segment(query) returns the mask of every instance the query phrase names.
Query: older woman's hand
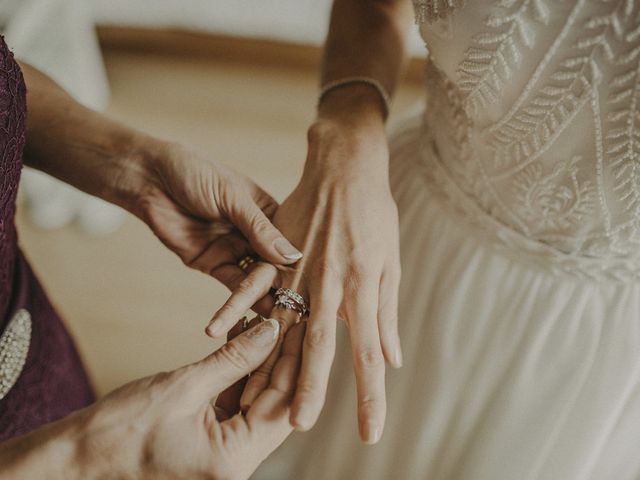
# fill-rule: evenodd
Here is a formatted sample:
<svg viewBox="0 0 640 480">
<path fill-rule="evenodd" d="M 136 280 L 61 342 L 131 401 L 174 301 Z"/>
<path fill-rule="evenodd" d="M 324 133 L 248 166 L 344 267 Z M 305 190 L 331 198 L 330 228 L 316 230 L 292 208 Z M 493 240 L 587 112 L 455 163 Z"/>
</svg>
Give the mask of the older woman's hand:
<svg viewBox="0 0 640 480">
<path fill-rule="evenodd" d="M 94 405 L 63 420 L 25 436 L 0 445 L 0 479 L 18 478 L 111 479 L 247 479 L 257 467 L 292 431 L 289 421 L 289 406 L 298 370 L 304 326 L 300 325 L 289 331 L 283 345 L 283 354 L 275 368 L 269 388 L 259 396 L 245 415 L 220 410 L 218 416 L 211 399 L 259 366 L 275 346 L 279 335 L 278 321 L 270 320 L 261 323 L 229 342 L 204 360 L 168 373 L 163 373 L 130 383 L 115 391 Z"/>
<path fill-rule="evenodd" d="M 292 264 L 303 256 L 269 220 L 279 206 L 273 198 L 247 177 L 213 160 L 203 152 L 182 145 L 153 140 L 143 149 L 143 158 L 138 161 L 139 171 L 123 177 L 123 183 L 134 177 L 140 186 L 123 185 L 121 190 L 138 192 L 125 206 L 149 225 L 158 238 L 181 258 L 185 264 L 214 277 L 231 289 L 235 289 L 247 275 L 237 264 L 240 259 L 255 252 L 262 258 L 275 264 Z M 264 297 L 262 304 L 257 305 L 259 312 L 267 316 L 272 305 L 270 298 Z"/>
<path fill-rule="evenodd" d="M 22 65 L 29 90 L 28 104 L 29 116 L 25 161 L 31 166 L 46 172 L 82 190 L 125 208 L 146 222 L 161 241 L 177 254 L 185 264 L 215 277 L 233 289 L 246 277 L 237 262 L 252 251 L 268 261 L 281 265 L 291 264 L 303 256 L 272 224 L 269 218 L 279 206 L 267 193 L 246 177 L 211 159 L 210 155 L 176 143 L 160 140 L 122 125 L 77 103 L 49 78 L 27 65 Z M 267 299 L 261 311 L 270 311 L 271 303 Z"/>
</svg>

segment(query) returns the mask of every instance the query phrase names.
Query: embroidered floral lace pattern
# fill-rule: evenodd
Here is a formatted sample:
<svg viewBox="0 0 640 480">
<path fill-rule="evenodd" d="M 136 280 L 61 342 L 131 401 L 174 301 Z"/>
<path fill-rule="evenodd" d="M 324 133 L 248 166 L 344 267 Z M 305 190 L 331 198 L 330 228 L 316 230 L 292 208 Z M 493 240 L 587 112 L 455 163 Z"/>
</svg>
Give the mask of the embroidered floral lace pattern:
<svg viewBox="0 0 640 480">
<path fill-rule="evenodd" d="M 6 316 L 13 279 L 14 264 L 16 255 L 16 235 L 13 221 L 15 213 L 15 202 L 21 167 L 21 158 L 25 140 L 25 88 L 21 72 L 11 53 L 4 42 L 0 38 L 0 219 L 0 320 Z M 0 322 L 0 331 L 3 326 Z"/>
<path fill-rule="evenodd" d="M 473 38 L 474 44 L 467 49 L 464 60 L 460 64 L 458 71 L 460 89 L 466 94 L 464 100 L 467 110 L 472 112 L 498 99 L 505 82 L 511 78 L 513 70 L 522 62 L 523 50 L 532 48 L 535 42 L 535 31 L 531 29 L 528 20 L 530 18 L 545 24 L 549 21 L 549 11 L 543 0 L 524 0 L 512 10 L 507 10 L 504 14 L 488 16 L 484 22 L 488 30 L 477 34 Z M 512 0 L 500 2 L 505 8 L 516 3 Z"/>
<path fill-rule="evenodd" d="M 427 105 L 424 124 L 427 149 L 433 148 L 436 154 L 424 160 L 435 164 L 434 175 L 443 189 L 455 190 L 454 200 L 481 217 L 485 226 L 502 225 L 500 242 L 508 241 L 538 255 L 542 251 L 564 265 L 561 270 L 580 271 L 595 278 L 610 274 L 618 278 L 640 277 L 640 3 L 629 0 L 577 0 L 562 2 L 547 0 L 482 0 L 460 7 L 450 21 L 453 41 L 439 42 L 438 32 L 417 9 L 417 17 L 431 54 L 427 69 Z"/>
</svg>

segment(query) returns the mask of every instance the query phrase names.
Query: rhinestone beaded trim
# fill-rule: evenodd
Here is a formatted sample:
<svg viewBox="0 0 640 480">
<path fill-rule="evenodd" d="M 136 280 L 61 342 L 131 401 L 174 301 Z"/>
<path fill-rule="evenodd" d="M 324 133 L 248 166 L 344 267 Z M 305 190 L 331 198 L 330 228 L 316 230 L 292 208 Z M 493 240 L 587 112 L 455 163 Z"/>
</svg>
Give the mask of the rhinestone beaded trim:
<svg viewBox="0 0 640 480">
<path fill-rule="evenodd" d="M 0 337 L 0 401 L 4 398 L 15 384 L 19 377 L 25 364 L 31 340 L 32 325 L 30 313 L 26 310 L 20 309 L 9 322 L 4 332 Z"/>
</svg>

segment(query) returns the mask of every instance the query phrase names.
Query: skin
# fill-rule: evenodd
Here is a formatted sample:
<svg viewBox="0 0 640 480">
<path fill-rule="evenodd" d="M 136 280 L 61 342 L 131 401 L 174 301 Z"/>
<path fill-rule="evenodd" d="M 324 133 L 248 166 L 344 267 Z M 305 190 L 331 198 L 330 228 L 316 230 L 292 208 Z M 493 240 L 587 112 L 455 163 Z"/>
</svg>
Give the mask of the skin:
<svg viewBox="0 0 640 480">
<path fill-rule="evenodd" d="M 385 133 L 383 104 L 377 90 L 366 84 L 352 84 L 333 90 L 324 97 L 315 121 L 308 130 L 308 152 L 303 176 L 298 186 L 276 211 L 273 222 L 304 254 L 302 261 L 287 267 L 261 264 L 241 283 L 225 305 L 215 314 L 206 331 L 213 336 L 221 335 L 232 326 L 237 315 L 266 293 L 271 285 L 289 287 L 308 298 L 311 310 L 304 342 L 302 366 L 292 407 L 291 424 L 300 430 L 308 430 L 316 421 L 324 404 L 331 365 L 335 352 L 336 319 L 342 319 L 349 328 L 357 387 L 360 438 L 367 443 L 377 443 L 382 433 L 386 413 L 385 360 L 397 368 L 402 364 L 402 356 L 398 333 L 397 303 L 400 272 L 397 210 L 391 195 L 388 177 L 388 147 Z M 407 0 L 335 0 L 325 49 L 322 84 L 358 75 L 379 80 L 390 94 L 394 91 L 401 69 L 407 57 L 407 34 L 412 21 L 411 5 Z M 266 386 L 278 354 L 277 350 L 247 383 L 242 400 L 246 409 Z M 281 313 L 276 308 L 271 315 L 277 319 Z"/>
<path fill-rule="evenodd" d="M 203 360 L 171 372 L 162 373 L 130 383 L 111 393 L 95 404 L 38 430 L 0 445 L 0 480 L 21 478 L 126 480 L 161 479 L 181 480 L 247 479 L 257 467 L 293 430 L 288 421 L 290 400 L 294 390 L 305 324 L 299 324 L 288 332 L 269 387 L 257 398 L 251 409 L 244 414 L 212 406 L 211 399 L 260 365 L 273 349 L 278 338 L 279 327 L 276 320 L 263 322 L 237 337 Z"/>
<path fill-rule="evenodd" d="M 53 81 L 28 65 L 21 65 L 28 90 L 27 141 L 24 154 L 25 163 L 52 175 L 84 191 L 120 206 L 144 221 L 164 244 L 179 256 L 185 264 L 212 276 L 231 288 L 237 287 L 246 275 L 237 265 L 237 260 L 255 251 L 262 257 L 277 264 L 291 264 L 302 256 L 270 221 L 278 206 L 274 199 L 247 177 L 214 160 L 204 152 L 178 143 L 163 141 L 122 125 L 77 103 Z M 257 306 L 261 312 L 268 315 L 272 302 L 266 297 Z"/>
<path fill-rule="evenodd" d="M 299 325 L 285 333 L 282 326 L 294 324 L 290 311 L 279 317 L 268 336 L 248 333 L 240 336 L 201 362 L 125 385 L 89 408 L 16 439 L 0 444 L 0 478 L 95 479 L 246 479 L 260 462 L 285 439 L 292 429 L 289 421 L 291 400 L 299 367 L 304 325 Z M 124 208 L 146 222 L 159 239 L 187 265 L 209 274 L 234 289 L 247 277 L 236 261 L 255 251 L 264 259 L 279 265 L 293 264 L 302 256 L 270 221 L 279 205 L 250 179 L 211 159 L 207 154 L 176 143 L 162 141 L 124 126 L 78 104 L 47 77 L 27 65 L 22 65 L 28 96 L 27 136 L 24 154 L 25 163 Z M 276 345 L 281 353 L 268 387 L 244 414 L 240 416 L 237 382 L 262 364 Z M 256 309 L 269 313 L 272 307 L 271 298 L 257 299 Z M 221 393 L 218 409 L 211 406 L 211 399 Z"/>
</svg>

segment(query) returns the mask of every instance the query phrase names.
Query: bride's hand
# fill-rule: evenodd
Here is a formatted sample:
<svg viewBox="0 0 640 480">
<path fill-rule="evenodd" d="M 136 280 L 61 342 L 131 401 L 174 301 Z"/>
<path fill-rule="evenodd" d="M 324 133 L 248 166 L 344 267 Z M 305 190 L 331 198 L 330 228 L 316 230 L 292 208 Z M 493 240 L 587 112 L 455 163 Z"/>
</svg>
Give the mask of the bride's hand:
<svg viewBox="0 0 640 480">
<path fill-rule="evenodd" d="M 288 287 L 301 293 L 309 299 L 311 311 L 304 343 L 302 367 L 292 408 L 291 423 L 300 430 L 310 429 L 316 421 L 324 403 L 331 364 L 335 353 L 336 318 L 344 320 L 349 327 L 357 385 L 360 434 L 364 441 L 374 443 L 380 438 L 385 418 L 386 405 L 384 380 L 386 359 L 396 367 L 401 365 L 401 351 L 397 328 L 397 298 L 400 275 L 397 209 L 390 192 L 387 169 L 388 150 L 382 122 L 360 123 L 356 127 L 347 122 L 320 119 L 309 131 L 309 151 L 303 179 L 295 190 L 283 203 L 276 213 L 274 223 L 305 255 L 294 267 L 273 267 L 262 263 L 242 282 L 222 309 L 217 312 L 208 328 L 209 334 L 220 335 L 232 326 L 234 318 L 267 292 L 271 285 Z M 249 381 L 241 401 L 246 407 L 268 382 L 268 374 L 275 359 L 273 355 Z M 276 308 L 271 317 L 281 315 Z"/>
<path fill-rule="evenodd" d="M 274 199 L 248 178 L 223 165 L 212 160 L 202 152 L 177 144 L 158 142 L 148 149 L 137 176 L 144 178 L 138 194 L 128 208 L 148 224 L 157 237 L 169 248 L 177 254 L 186 265 L 213 276 L 231 289 L 236 288 L 245 277 L 245 273 L 237 264 L 238 260 L 255 251 L 264 259 L 275 264 L 291 264 L 302 256 L 270 221 L 278 206 Z M 266 297 L 262 304 L 261 314 L 268 314 L 272 304 Z"/>
</svg>

